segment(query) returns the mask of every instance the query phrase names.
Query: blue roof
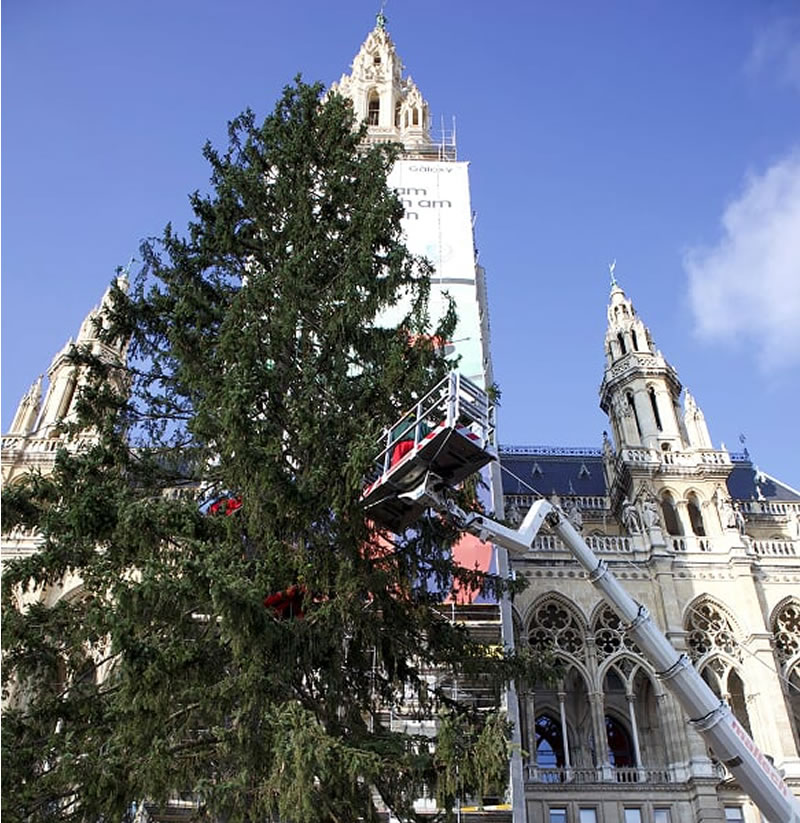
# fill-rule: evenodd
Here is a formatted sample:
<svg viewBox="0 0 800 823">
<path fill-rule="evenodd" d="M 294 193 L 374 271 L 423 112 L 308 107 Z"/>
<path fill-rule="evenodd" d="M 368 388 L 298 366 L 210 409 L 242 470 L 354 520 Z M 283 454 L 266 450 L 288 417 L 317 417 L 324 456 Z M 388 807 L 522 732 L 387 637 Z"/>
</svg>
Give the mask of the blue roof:
<svg viewBox="0 0 800 823">
<path fill-rule="evenodd" d="M 732 455 L 734 463 L 734 468 L 727 481 L 728 490 L 732 498 L 742 500 L 764 499 L 771 502 L 785 502 L 800 501 L 800 495 L 797 491 L 760 471 L 751 461 L 748 456 Z"/>
<path fill-rule="evenodd" d="M 500 456 L 503 494 L 530 494 L 535 491 L 545 496 L 555 493 L 561 496 L 601 496 L 607 493 L 601 449 L 588 448 L 531 446 L 527 447 L 500 447 Z M 759 470 L 746 454 L 731 454 L 734 466 L 727 483 L 731 497 L 738 500 L 764 499 L 768 501 L 783 502 L 800 501 L 800 493 Z"/>
<path fill-rule="evenodd" d="M 500 447 L 500 460 L 503 490 L 503 494 L 529 494 L 535 491 L 546 496 L 556 493 L 560 496 L 603 496 L 606 492 L 602 455 L 599 449 L 581 448 L 521 447 L 522 448 Z"/>
</svg>

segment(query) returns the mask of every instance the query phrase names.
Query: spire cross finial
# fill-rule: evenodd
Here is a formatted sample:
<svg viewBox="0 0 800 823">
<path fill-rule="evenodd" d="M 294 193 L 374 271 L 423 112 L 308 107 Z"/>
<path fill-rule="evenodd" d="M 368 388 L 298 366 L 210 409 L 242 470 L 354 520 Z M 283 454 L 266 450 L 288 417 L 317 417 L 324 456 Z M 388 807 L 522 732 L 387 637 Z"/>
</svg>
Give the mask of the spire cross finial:
<svg viewBox="0 0 800 823">
<path fill-rule="evenodd" d="M 617 286 L 617 281 L 615 275 L 616 261 L 616 257 L 608 266 L 611 282 L 611 286 L 613 287 Z"/>
<path fill-rule="evenodd" d="M 384 12 L 385 10 L 386 0 L 382 0 L 381 4 L 380 9 L 376 17 L 376 27 L 382 30 L 385 29 L 387 19 Z"/>
</svg>

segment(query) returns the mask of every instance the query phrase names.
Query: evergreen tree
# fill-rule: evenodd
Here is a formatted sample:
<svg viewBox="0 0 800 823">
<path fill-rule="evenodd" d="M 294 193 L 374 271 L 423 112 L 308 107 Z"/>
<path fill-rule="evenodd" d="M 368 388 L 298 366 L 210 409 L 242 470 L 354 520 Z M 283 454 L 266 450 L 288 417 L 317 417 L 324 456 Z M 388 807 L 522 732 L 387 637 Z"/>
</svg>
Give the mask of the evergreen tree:
<svg viewBox="0 0 800 823">
<path fill-rule="evenodd" d="M 91 376 L 82 395 L 80 435 L 92 445 L 59 453 L 54 472 L 14 487 L 4 498 L 6 527 L 18 522 L 40 528 L 41 552 L 8 565 L 3 576 L 4 682 L 9 703 L 3 719 L 3 809 L 9 820 L 117 820 L 132 816 L 144 798 L 157 806 L 186 791 L 199 802 L 198 819 L 316 821 L 374 819 L 376 793 L 400 816 L 413 817 L 412 802 L 426 786 L 450 805 L 455 797 L 503 788 L 506 725 L 463 707 L 423 676 L 433 667 L 452 676 L 488 678 L 496 685 L 535 666 L 529 658 L 489 655 L 464 629 L 443 619 L 439 605 L 452 586 L 501 592 L 508 583 L 454 564 L 450 551 L 457 530 L 437 517 L 425 517 L 401 538 L 383 533 L 365 518 L 359 500 L 379 434 L 450 368 L 432 340 L 449 338 L 455 322 L 452 308 L 433 328 L 427 314 L 430 267 L 409 254 L 401 240 L 402 207 L 385 182 L 397 149 L 386 146 L 365 147 L 348 102 L 297 82 L 260 126 L 249 110 L 231 123 L 227 152 L 204 148 L 213 173 L 211 194 L 191 196 L 195 218 L 184 237 L 171 230 L 143 246 L 144 266 L 129 294 L 117 287 L 102 330 L 107 340 L 129 340 L 125 396 L 113 390 L 119 365 L 77 351 L 73 356 Z M 429 739 L 392 731 L 380 709 L 404 704 L 443 718 L 443 743 L 436 753 Z M 77 583 L 73 597 L 56 599 L 52 592 Z M 400 320 L 390 328 L 379 321 L 391 309 Z M 198 502 L 219 499 L 209 510 Z"/>
</svg>

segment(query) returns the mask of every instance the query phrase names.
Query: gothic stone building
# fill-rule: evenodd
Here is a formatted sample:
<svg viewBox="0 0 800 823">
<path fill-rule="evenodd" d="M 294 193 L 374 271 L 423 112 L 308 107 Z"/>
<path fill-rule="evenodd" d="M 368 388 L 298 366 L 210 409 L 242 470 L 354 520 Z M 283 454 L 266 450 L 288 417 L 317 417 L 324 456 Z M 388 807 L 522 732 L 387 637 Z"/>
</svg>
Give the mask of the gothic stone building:
<svg viewBox="0 0 800 823">
<path fill-rule="evenodd" d="M 688 654 L 711 687 L 722 697 L 795 789 L 800 788 L 800 521 L 800 493 L 754 468 L 747 455 L 714 448 L 702 411 L 664 358 L 622 288 L 611 284 L 600 403 L 610 422 L 601 448 L 509 447 L 501 449 L 501 470 L 490 473 L 495 508 L 513 522 L 542 494 L 557 502 L 636 599 L 645 604 L 677 649 Z M 556 536 L 542 532 L 527 556 L 513 561 L 514 573 L 527 577 L 528 589 L 511 604 L 500 604 L 483 624 L 498 627 L 507 642 L 551 649 L 563 668 L 558 685 L 509 692 L 508 708 L 517 739 L 508 805 L 489 816 L 533 823 L 700 823 L 761 820 L 757 811 L 702 740 L 687 724 L 687 718 Z M 367 121 L 370 140 L 401 142 L 405 151 L 390 179 L 406 205 L 408 245 L 432 258 L 435 285 L 455 295 L 460 318 L 461 361 L 470 377 L 483 385 L 492 383 L 484 273 L 475 260 L 466 163 L 457 162 L 453 139 L 432 140 L 428 105 L 402 65 L 381 17 L 336 88 L 352 99 L 357 115 Z M 41 377 L 24 397 L 2 443 L 2 475 L 4 484 L 33 469 L 47 472 L 62 441 L 56 425 L 71 416 L 81 377 L 67 359 L 68 345 L 51 364 L 43 402 Z M 36 535 L 19 531 L 2 536 L 3 560 L 36 550 Z M 468 544 L 469 556 L 496 570 L 499 557 L 489 546 Z M 92 321 L 102 304 L 83 323 L 76 343 L 98 346 Z M 66 581 L 65 587 L 45 593 L 49 603 L 70 595 L 80 581 Z M 459 250 L 459 255 L 439 255 L 437 242 Z"/>
</svg>

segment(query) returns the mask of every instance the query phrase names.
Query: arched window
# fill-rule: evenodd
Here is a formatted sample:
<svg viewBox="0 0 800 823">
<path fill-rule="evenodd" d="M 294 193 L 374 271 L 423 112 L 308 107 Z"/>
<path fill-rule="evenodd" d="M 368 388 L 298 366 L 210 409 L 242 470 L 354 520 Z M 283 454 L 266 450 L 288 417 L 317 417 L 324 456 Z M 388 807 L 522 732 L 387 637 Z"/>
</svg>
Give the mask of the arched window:
<svg viewBox="0 0 800 823">
<path fill-rule="evenodd" d="M 800 659 L 797 655 L 800 651 L 800 604 L 795 600 L 791 600 L 780 607 L 773 619 L 772 627 L 774 650 L 781 669 L 788 710 L 795 738 L 800 746 Z"/>
<path fill-rule="evenodd" d="M 635 330 L 631 329 L 631 333 L 633 348 L 636 351 L 638 351 L 638 343 L 637 336 Z"/>
<path fill-rule="evenodd" d="M 535 724 L 536 738 L 536 762 L 538 767 L 545 769 L 563 768 L 566 764 L 560 723 L 549 715 L 544 714 L 537 716 Z"/>
<path fill-rule="evenodd" d="M 728 700 L 732 711 L 734 715 L 749 734 L 752 736 L 752 732 L 749 721 L 744 686 L 743 682 L 735 670 L 731 668 L 727 681 Z"/>
<path fill-rule="evenodd" d="M 657 401 L 654 388 L 652 386 L 648 392 L 654 417 L 656 425 L 658 431 L 662 431 L 663 429 L 661 420 L 658 408 Z"/>
<path fill-rule="evenodd" d="M 676 536 L 683 536 L 683 531 L 674 501 L 670 493 L 667 492 L 662 495 L 661 502 L 663 518 L 665 526 L 669 535 Z"/>
<path fill-rule="evenodd" d="M 414 107 L 412 111 L 413 123 L 414 127 L 415 126 L 419 125 L 419 111 L 417 107 Z"/>
<path fill-rule="evenodd" d="M 626 351 L 626 346 L 624 340 L 623 334 L 621 332 L 617 334 L 617 339 L 620 347 L 620 351 L 622 355 L 626 354 L 627 350 Z"/>
<path fill-rule="evenodd" d="M 372 92 L 369 99 L 368 106 L 368 124 L 376 126 L 379 125 L 380 115 L 380 101 L 377 93 Z"/>
<path fill-rule="evenodd" d="M 687 507 L 692 528 L 695 535 L 702 536 L 706 536 L 700 505 L 696 496 L 693 492 L 688 498 Z"/>
<path fill-rule="evenodd" d="M 635 765 L 634 753 L 631 738 L 624 726 L 613 716 L 605 715 L 605 721 L 609 761 L 611 765 L 618 768 L 631 767 Z"/>
</svg>

